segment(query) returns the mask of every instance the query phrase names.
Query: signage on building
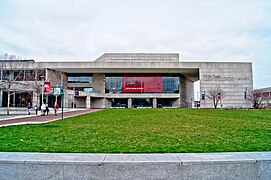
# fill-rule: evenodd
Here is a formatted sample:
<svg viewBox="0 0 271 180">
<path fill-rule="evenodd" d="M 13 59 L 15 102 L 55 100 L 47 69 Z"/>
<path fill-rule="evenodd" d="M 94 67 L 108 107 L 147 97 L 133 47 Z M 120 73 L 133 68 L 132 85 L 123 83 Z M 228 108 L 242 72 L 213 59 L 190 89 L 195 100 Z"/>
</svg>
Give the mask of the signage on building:
<svg viewBox="0 0 271 180">
<path fill-rule="evenodd" d="M 44 93 L 50 93 L 50 82 L 44 82 Z"/>
</svg>

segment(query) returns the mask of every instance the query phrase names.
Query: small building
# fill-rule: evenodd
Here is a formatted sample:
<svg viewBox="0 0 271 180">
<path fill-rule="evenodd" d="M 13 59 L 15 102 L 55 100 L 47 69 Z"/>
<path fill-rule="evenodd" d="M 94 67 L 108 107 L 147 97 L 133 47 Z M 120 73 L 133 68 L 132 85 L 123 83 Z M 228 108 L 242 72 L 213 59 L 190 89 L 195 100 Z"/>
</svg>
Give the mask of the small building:
<svg viewBox="0 0 271 180">
<path fill-rule="evenodd" d="M 64 88 L 64 107 L 69 107 L 92 108 L 163 108 L 167 107 L 174 108 L 192 108 L 194 99 L 194 82 L 200 81 L 200 94 L 204 94 L 219 86 L 226 94 L 225 98 L 221 100 L 224 107 L 231 106 L 247 106 L 247 102 L 244 98 L 244 88 L 253 89 L 252 62 L 229 62 L 193 61 L 179 60 L 179 54 L 175 53 L 106 53 L 94 61 L 73 61 L 65 62 L 61 61 L 47 62 L 37 62 L 33 60 L 20 60 L 0 61 L 1 72 L 0 93 L 0 106 L 4 107 L 7 106 L 7 89 L 4 88 L 8 77 L 14 78 L 11 90 L 10 106 L 25 106 L 29 102 L 35 105 L 41 103 L 41 89 L 42 79 L 46 82 L 50 82 L 51 88 L 55 86 L 63 84 Z M 51 107 L 56 99 L 53 95 L 53 90 L 45 94 L 44 98 Z M 204 108 L 213 108 L 212 100 L 205 98 L 199 104 Z M 56 100 L 60 103 L 61 96 Z"/>
<path fill-rule="evenodd" d="M 256 89 L 253 91 L 257 93 L 259 97 L 260 103 L 259 107 L 262 108 L 271 108 L 271 87 L 266 87 L 268 88 L 264 88 Z"/>
</svg>

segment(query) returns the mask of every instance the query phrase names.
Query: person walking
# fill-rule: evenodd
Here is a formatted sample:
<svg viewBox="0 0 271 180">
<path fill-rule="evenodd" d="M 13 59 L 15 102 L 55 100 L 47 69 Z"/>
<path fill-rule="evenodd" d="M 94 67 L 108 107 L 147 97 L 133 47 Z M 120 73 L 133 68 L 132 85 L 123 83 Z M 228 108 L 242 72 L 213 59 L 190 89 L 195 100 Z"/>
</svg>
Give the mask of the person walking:
<svg viewBox="0 0 271 180">
<path fill-rule="evenodd" d="M 48 116 L 49 110 L 48 103 L 46 103 L 45 108 L 46 106 L 46 112 Z"/>
<path fill-rule="evenodd" d="M 59 104 L 58 106 L 57 102 L 55 102 L 54 107 L 55 116 L 57 115 L 57 111 L 59 108 Z"/>
<path fill-rule="evenodd" d="M 27 107 L 28 111 L 28 115 L 30 115 L 30 111 L 32 107 L 30 103 L 28 103 Z"/>
<path fill-rule="evenodd" d="M 43 103 L 41 106 L 42 116 L 45 115 L 46 110 L 46 106 L 44 102 Z"/>
<path fill-rule="evenodd" d="M 36 116 L 38 113 L 38 106 L 36 104 L 35 108 Z"/>
</svg>

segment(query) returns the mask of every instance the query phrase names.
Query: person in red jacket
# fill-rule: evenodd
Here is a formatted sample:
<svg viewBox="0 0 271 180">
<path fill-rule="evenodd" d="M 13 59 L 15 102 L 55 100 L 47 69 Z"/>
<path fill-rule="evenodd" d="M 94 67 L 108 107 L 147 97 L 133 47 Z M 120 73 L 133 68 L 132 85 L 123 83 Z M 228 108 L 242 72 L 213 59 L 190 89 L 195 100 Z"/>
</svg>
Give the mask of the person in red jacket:
<svg viewBox="0 0 271 180">
<path fill-rule="evenodd" d="M 59 108 L 59 104 L 58 106 L 57 102 L 55 102 L 54 107 L 54 111 L 56 116 L 57 115 L 57 111 Z"/>
</svg>

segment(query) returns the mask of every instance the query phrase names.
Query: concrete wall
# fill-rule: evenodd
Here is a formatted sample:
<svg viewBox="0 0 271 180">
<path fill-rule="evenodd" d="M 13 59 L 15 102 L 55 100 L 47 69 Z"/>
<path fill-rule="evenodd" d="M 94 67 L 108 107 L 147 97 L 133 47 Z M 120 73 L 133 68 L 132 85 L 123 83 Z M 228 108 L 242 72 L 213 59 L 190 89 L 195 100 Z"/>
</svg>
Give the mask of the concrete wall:
<svg viewBox="0 0 271 180">
<path fill-rule="evenodd" d="M 104 98 L 91 98 L 91 108 L 104 108 Z"/>
<path fill-rule="evenodd" d="M 101 93 L 104 94 L 105 92 L 105 74 L 103 73 L 104 74 L 98 73 L 94 73 L 93 76 L 93 81 L 92 83 L 93 87 L 93 91 L 97 93 Z"/>
<path fill-rule="evenodd" d="M 166 154 L 84 154 L 78 153 L 74 154 L 64 153 L 16 153 L 0 152 L 0 179 L 13 179 L 22 180 L 26 179 L 30 180 L 33 179 L 37 180 L 42 179 L 129 179 L 196 179 L 202 180 L 213 179 L 227 180 L 225 179 L 244 180 L 271 180 L 271 152 L 230 153 L 188 153 Z"/>
<path fill-rule="evenodd" d="M 75 97 L 75 101 L 77 109 L 78 108 L 86 108 L 86 98 L 88 97 Z"/>
<path fill-rule="evenodd" d="M 46 77 L 45 81 L 49 81 L 51 86 L 51 87 L 59 85 L 58 86 L 62 85 L 61 84 L 61 77 L 62 73 L 61 71 L 57 71 L 48 69 L 46 71 Z M 65 89 L 66 89 L 68 85 L 67 78 L 66 74 L 64 72 L 63 74 L 63 84 Z"/>
<path fill-rule="evenodd" d="M 185 108 L 190 108 L 192 107 L 192 103 L 191 98 L 193 99 L 194 95 L 194 85 L 192 81 L 185 76 L 181 75 L 180 78 L 180 107 Z"/>
<path fill-rule="evenodd" d="M 214 63 L 201 63 L 200 74 L 200 93 L 208 93 L 208 91 L 219 87 L 225 92 L 225 96 L 222 100 L 223 107 L 231 106 L 236 107 L 234 106 L 238 106 L 247 107 L 245 106 L 251 107 L 252 104 L 244 99 L 244 92 L 245 88 L 252 90 L 253 88 L 253 84 L 252 63 L 236 63 L 232 62 L 226 63 L 221 63 L 223 62 L 218 63 L 212 62 Z M 211 99 L 205 98 L 206 100 L 201 103 L 202 107 L 213 107 Z"/>
<path fill-rule="evenodd" d="M 0 89 L 0 107 L 2 107 L 3 97 L 3 91 L 4 90 Z"/>
</svg>

